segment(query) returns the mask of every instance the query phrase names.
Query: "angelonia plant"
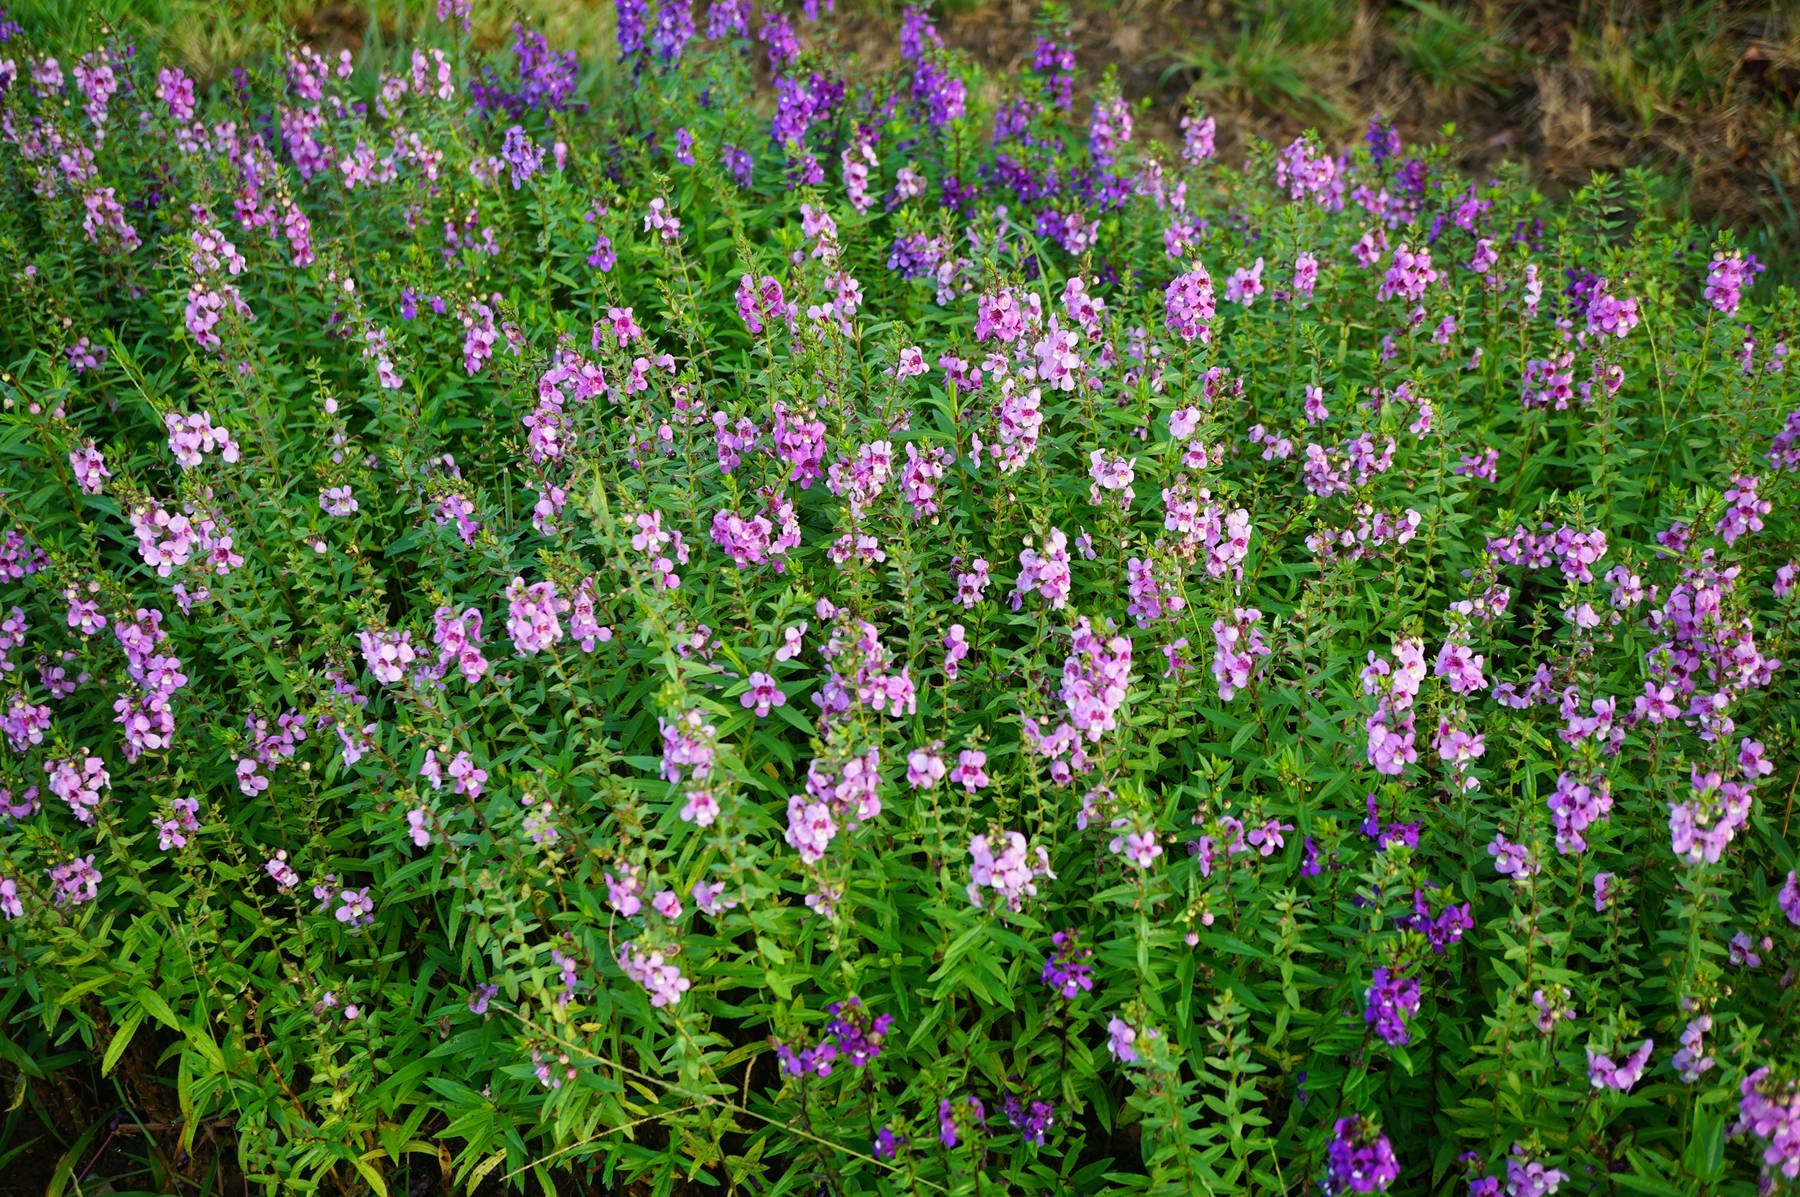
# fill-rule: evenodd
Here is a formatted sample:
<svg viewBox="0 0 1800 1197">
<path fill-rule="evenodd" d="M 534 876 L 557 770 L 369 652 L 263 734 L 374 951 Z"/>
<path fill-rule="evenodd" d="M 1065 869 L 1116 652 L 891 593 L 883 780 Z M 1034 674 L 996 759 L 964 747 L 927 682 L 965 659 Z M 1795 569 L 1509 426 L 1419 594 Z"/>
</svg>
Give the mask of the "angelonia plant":
<svg viewBox="0 0 1800 1197">
<path fill-rule="evenodd" d="M 1187 114 L 1177 147 L 1146 140 L 1110 78 L 1077 84 L 1066 21 L 1047 11 L 1029 70 L 985 76 L 947 50 L 926 10 L 905 13 L 895 69 L 850 67 L 829 13 L 619 0 L 615 56 L 584 62 L 522 25 L 500 46 L 478 45 L 466 3 L 447 0 L 404 43 L 328 59 L 301 45 L 208 82 L 104 29 L 72 46 L 1 28 L 0 441 L 0 1058 L 12 1109 L 38 1110 L 59 1076 L 173 1114 L 149 1137 L 174 1172 L 209 1144 L 263 1192 L 390 1193 L 439 1174 L 457 1190 L 822 1193 L 1682 1195 L 1800 1192 L 1800 826 L 1795 826 L 1800 463 L 1795 295 L 1731 237 L 1660 213 L 1640 173 L 1546 202 L 1514 170 L 1472 179 L 1378 120 L 1349 148 L 1306 137 L 1220 160 L 1214 118 Z"/>
</svg>

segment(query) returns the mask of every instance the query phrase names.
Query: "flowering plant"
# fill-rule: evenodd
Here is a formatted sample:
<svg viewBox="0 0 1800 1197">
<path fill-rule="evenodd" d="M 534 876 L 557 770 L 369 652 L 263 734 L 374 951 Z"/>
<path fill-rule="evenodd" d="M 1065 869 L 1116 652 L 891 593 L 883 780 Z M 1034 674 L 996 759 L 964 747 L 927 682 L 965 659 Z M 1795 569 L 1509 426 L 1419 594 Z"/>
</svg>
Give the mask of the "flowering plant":
<svg viewBox="0 0 1800 1197">
<path fill-rule="evenodd" d="M 304 47 L 210 88 L 127 44 L 0 43 L 0 268 L 5 270 L 0 589 L 0 1060 L 23 1117 L 69 1142 L 113 1115 L 141 1124 L 159 1187 L 228 1175 L 272 1192 L 639 1181 L 733 1191 L 1444 1192 L 1543 1194 L 1608 1177 L 1633 1193 L 1735 1193 L 1791 1186 L 1800 1170 L 1800 896 L 1794 812 L 1800 402 L 1787 361 L 1799 304 L 1739 245 L 1658 213 L 1641 174 L 1547 205 L 1515 176 L 1472 181 L 1382 125 L 1341 153 L 1308 136 L 1222 163 L 1213 118 L 1190 113 L 1178 150 L 1145 142 L 1114 87 L 1077 104 L 1066 31 L 1051 22 L 1029 72 L 983 82 L 909 9 L 895 72 L 840 73 L 819 11 L 619 0 L 616 62 L 584 65 L 522 26 L 502 50 L 478 51 L 464 3 L 443 0 L 415 46 L 333 62 Z"/>
</svg>

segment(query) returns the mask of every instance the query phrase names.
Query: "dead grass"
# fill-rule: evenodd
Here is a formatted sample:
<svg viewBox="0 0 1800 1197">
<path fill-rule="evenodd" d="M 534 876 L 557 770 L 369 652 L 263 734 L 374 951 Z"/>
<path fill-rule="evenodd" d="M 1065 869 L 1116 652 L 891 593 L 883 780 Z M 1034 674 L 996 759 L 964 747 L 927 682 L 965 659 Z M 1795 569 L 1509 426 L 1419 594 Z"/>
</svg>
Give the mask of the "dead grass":
<svg viewBox="0 0 1800 1197">
<path fill-rule="evenodd" d="M 1665 4 L 1654 0 L 1521 4 L 1487 0 L 1391 0 L 1350 4 L 1313 0 L 1121 0 L 1084 6 L 1071 14 L 1083 67 L 1092 75 L 1115 63 L 1127 96 L 1148 103 L 1147 129 L 1170 137 L 1183 105 L 1198 104 L 1219 118 L 1222 149 L 1231 154 L 1249 136 L 1282 142 L 1311 126 L 1335 141 L 1357 136 L 1373 113 L 1384 112 L 1410 141 L 1427 139 L 1454 122 L 1466 167 L 1482 171 L 1521 157 L 1551 194 L 1579 187 L 1595 173 L 1649 165 L 1659 173 L 1665 202 L 1703 221 L 1727 223 L 1760 242 L 1767 256 L 1800 266 L 1800 3 L 1725 0 Z M 1021 0 L 997 0 L 980 8 L 953 8 L 940 22 L 948 42 L 988 66 L 1015 66 L 1030 49 L 1030 11 Z M 874 40 L 892 36 L 885 6 Z"/>
</svg>

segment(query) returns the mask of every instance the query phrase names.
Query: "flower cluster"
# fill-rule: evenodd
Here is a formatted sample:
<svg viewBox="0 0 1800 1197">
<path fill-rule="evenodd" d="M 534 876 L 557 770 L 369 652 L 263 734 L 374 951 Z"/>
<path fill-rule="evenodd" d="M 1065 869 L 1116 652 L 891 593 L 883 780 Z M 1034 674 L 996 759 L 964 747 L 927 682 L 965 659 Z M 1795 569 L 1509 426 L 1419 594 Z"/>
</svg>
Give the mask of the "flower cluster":
<svg viewBox="0 0 1800 1197">
<path fill-rule="evenodd" d="M 912 6 L 897 17 L 898 59 L 846 71 L 831 1 L 619 0 L 608 53 L 590 61 L 522 19 L 498 38 L 465 0 L 439 0 L 431 19 L 340 53 L 276 38 L 202 78 L 103 24 L 0 19 L 0 253 L 8 275 L 0 527 L 0 968 L 9 1055 L 34 1061 L 34 1093 L 124 1060 L 144 1093 L 179 1090 L 187 1126 L 237 1125 L 240 1171 L 305 1190 L 342 1184 L 341 1142 L 387 1126 L 432 1129 L 459 1177 L 498 1183 L 496 1153 L 646 1192 L 752 1174 L 852 1190 L 983 1191 L 1056 1175 L 1085 1192 L 1443 1189 L 1445 1130 L 1478 1128 L 1469 1192 L 1537 1197 L 1603 1176 L 1624 1190 L 1793 1188 L 1800 886 L 1786 821 L 1800 577 L 1800 310 L 1785 255 L 1635 203 L 1607 179 L 1553 202 L 1379 119 L 1344 147 L 1312 134 L 1267 147 L 1196 107 L 1148 120 L 1131 81 L 1093 71 L 1064 13 L 1045 12 L 1016 73 L 971 61 L 964 27 Z M 360 1153 L 359 1185 L 409 1183 L 385 1152 Z M 142 1054 L 147 1020 L 187 1048 Z M 222 994 L 232 1026 L 204 1034 Z"/>
</svg>

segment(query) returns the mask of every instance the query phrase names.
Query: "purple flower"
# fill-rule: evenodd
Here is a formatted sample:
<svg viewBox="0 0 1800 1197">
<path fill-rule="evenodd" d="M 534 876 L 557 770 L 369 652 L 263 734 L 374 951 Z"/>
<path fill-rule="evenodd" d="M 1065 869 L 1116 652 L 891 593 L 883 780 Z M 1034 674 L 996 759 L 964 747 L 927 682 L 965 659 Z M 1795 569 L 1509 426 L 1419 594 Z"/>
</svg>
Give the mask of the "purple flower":
<svg viewBox="0 0 1800 1197">
<path fill-rule="evenodd" d="M 708 8 L 705 36 L 709 41 L 727 37 L 747 37 L 750 33 L 748 0 L 716 0 Z"/>
<path fill-rule="evenodd" d="M 1800 871 L 1790 870 L 1785 882 L 1778 895 L 1779 906 L 1789 921 L 1796 926 L 1800 926 Z"/>
<path fill-rule="evenodd" d="M 985 1126 L 985 1109 L 978 1098 L 969 1095 L 958 1104 L 947 1098 L 940 1101 L 939 1113 L 940 1141 L 946 1147 L 952 1148 L 958 1145 L 961 1133 Z"/>
<path fill-rule="evenodd" d="M 751 185 L 754 169 L 754 159 L 750 153 L 735 145 L 727 144 L 722 146 L 720 152 L 721 160 L 740 188 L 747 188 Z"/>
<path fill-rule="evenodd" d="M 1728 959 L 1732 965 L 1755 969 L 1761 966 L 1762 958 L 1759 952 L 1767 952 L 1773 948 L 1773 940 L 1766 935 L 1759 940 L 1753 940 L 1749 934 L 1741 930 L 1734 934 L 1728 945 Z"/>
<path fill-rule="evenodd" d="M 1389 158 L 1397 157 L 1402 147 L 1401 140 L 1397 131 L 1389 120 L 1381 113 L 1377 113 L 1371 119 L 1365 138 L 1368 145 L 1373 164 L 1379 169 Z"/>
<path fill-rule="evenodd" d="M 1507 1160 L 1507 1176 L 1505 1190 L 1507 1197 L 1551 1197 L 1568 1178 L 1568 1174 L 1545 1166 L 1544 1162 L 1528 1159 L 1523 1144 L 1514 1144 L 1512 1157 Z"/>
<path fill-rule="evenodd" d="M 833 1070 L 838 1051 L 837 1046 L 829 1041 L 797 1051 L 780 1041 L 774 1041 L 774 1049 L 782 1070 L 785 1075 L 800 1076 L 815 1075 L 821 1077 L 829 1076 Z"/>
<path fill-rule="evenodd" d="M 621 60 L 632 58 L 642 52 L 646 44 L 645 31 L 649 10 L 646 0 L 617 0 L 615 21 L 617 41 L 619 46 Z"/>
<path fill-rule="evenodd" d="M 1743 290 L 1764 267 L 1751 255 L 1746 256 L 1740 250 L 1728 256 L 1723 251 L 1715 253 L 1709 265 L 1704 297 L 1715 309 L 1727 316 L 1735 315 L 1739 307 Z"/>
<path fill-rule="evenodd" d="M 553 948 L 551 952 L 552 961 L 558 968 L 563 988 L 557 997 L 558 1005 L 566 1007 L 573 1002 L 578 981 L 578 965 L 575 959 Z"/>
<path fill-rule="evenodd" d="M 1800 1174 L 1800 1082 L 1775 1077 L 1767 1066 L 1751 1071 L 1740 1084 L 1740 1115 L 1729 1132 L 1733 1137 L 1749 1133 L 1763 1141 L 1761 1191 L 1765 1193 L 1774 1191 L 1777 1173 L 1790 1179 Z"/>
<path fill-rule="evenodd" d="M 1682 1081 L 1691 1084 L 1699 1080 L 1703 1074 L 1716 1066 L 1716 1061 L 1705 1052 L 1704 1035 L 1713 1028 L 1713 1018 L 1708 1014 L 1702 1013 L 1688 1022 L 1679 1037 L 1680 1047 L 1670 1061 Z"/>
<path fill-rule="evenodd" d="M 1007 908 L 1016 912 L 1021 910 L 1024 898 L 1037 896 L 1036 880 L 1040 877 L 1055 877 L 1050 870 L 1047 851 L 1040 846 L 1032 859 L 1025 836 L 1018 832 L 1008 832 L 1001 836 L 978 835 L 972 838 L 969 850 L 972 860 L 967 891 L 973 905 L 983 905 L 983 888 L 991 888 L 1004 902 Z M 1002 845 L 998 853 L 994 852 L 995 841 Z"/>
<path fill-rule="evenodd" d="M 1517 880 L 1524 880 L 1536 874 L 1538 866 L 1532 855 L 1525 846 L 1507 841 L 1502 834 L 1497 833 L 1487 847 L 1488 854 L 1495 858 L 1495 870 L 1503 875 L 1511 875 Z"/>
<path fill-rule="evenodd" d="M 1421 997 L 1421 989 L 1417 980 L 1408 976 L 1394 976 L 1388 968 L 1376 968 L 1373 973 L 1371 984 L 1365 992 L 1365 1022 L 1374 1024 L 1378 1035 L 1390 1045 L 1400 1046 L 1410 1042 L 1406 1022 L 1419 1012 Z"/>
<path fill-rule="evenodd" d="M 1018 1130 L 1025 1141 L 1041 1146 L 1045 1144 L 1048 1132 L 1054 1120 L 1054 1105 L 1041 1100 L 1032 1100 L 1027 1105 L 1018 1094 L 1008 1091 L 1003 1097 L 1003 1111 L 1008 1122 L 1014 1129 Z"/>
<path fill-rule="evenodd" d="M 353 931 L 358 931 L 374 922 L 373 912 L 374 904 L 369 895 L 369 887 L 364 887 L 360 890 L 345 889 L 340 892 L 339 899 L 340 904 L 334 912 L 335 918 Z"/>
<path fill-rule="evenodd" d="M 1328 1194 L 1385 1192 L 1399 1174 L 1399 1167 L 1390 1143 L 1374 1121 L 1365 1117 L 1357 1116 L 1338 1119 L 1333 1127 L 1333 1137 L 1327 1149 L 1327 1175 L 1324 1188 Z"/>
<path fill-rule="evenodd" d="M 1210 116 L 1200 117 L 1185 114 L 1179 122 L 1183 136 L 1182 161 L 1193 166 L 1212 158 L 1216 151 L 1216 119 Z"/>
<path fill-rule="evenodd" d="M 1559 984 L 1552 985 L 1548 993 L 1544 988 L 1533 991 L 1532 1002 L 1538 1012 L 1534 1020 L 1540 1032 L 1547 1035 L 1551 1033 L 1559 1021 L 1573 1021 L 1576 1017 L 1576 1012 L 1570 1002 L 1570 994 L 1566 986 Z"/>
<path fill-rule="evenodd" d="M 1112 820 L 1111 827 L 1119 833 L 1109 842 L 1109 849 L 1114 855 L 1118 855 L 1139 869 L 1148 869 L 1164 852 L 1157 840 L 1155 828 L 1141 825 L 1131 817 L 1120 816 Z"/>
<path fill-rule="evenodd" d="M 1609 872 L 1596 873 L 1593 883 L 1593 905 L 1596 913 L 1602 913 L 1613 906 L 1617 900 L 1616 874 Z"/>
<path fill-rule="evenodd" d="M 1547 801 L 1556 831 L 1555 843 L 1559 854 L 1584 851 L 1588 845 L 1583 833 L 1593 824 L 1605 822 L 1612 809 L 1612 797 L 1608 781 L 1602 773 L 1585 780 L 1565 771 L 1559 775 L 1554 791 Z"/>
<path fill-rule="evenodd" d="M 99 885 L 103 879 L 103 874 L 94 866 L 94 855 L 72 859 L 52 867 L 48 870 L 54 893 L 54 900 L 57 905 L 77 905 L 92 901 L 97 897 Z"/>
<path fill-rule="evenodd" d="M 679 61 L 687 44 L 695 36 L 696 30 L 692 16 L 691 4 L 686 0 L 660 0 L 657 9 L 657 18 L 650 37 L 650 46 L 654 55 L 668 65 Z"/>
<path fill-rule="evenodd" d="M 1138 1035 L 1137 1030 L 1116 1015 L 1109 1019 L 1108 1028 L 1109 1039 L 1107 1046 L 1109 1054 L 1115 1059 L 1127 1064 L 1136 1063 L 1140 1058 L 1134 1046 Z"/>
<path fill-rule="evenodd" d="M 761 672 L 752 672 L 747 679 L 749 688 L 740 696 L 740 704 L 746 708 L 754 707 L 758 718 L 767 717 L 772 708 L 786 705 L 786 696 L 769 674 Z"/>
<path fill-rule="evenodd" d="M 973 793 L 986 787 L 990 780 L 985 770 L 988 755 L 979 749 L 966 749 L 959 752 L 957 765 L 948 772 L 950 780 L 963 786 L 968 792 Z"/>
<path fill-rule="evenodd" d="M 1623 1061 L 1616 1065 L 1609 1057 L 1588 1049 L 1587 1054 L 1590 1083 L 1594 1089 L 1610 1088 L 1622 1092 L 1629 1092 L 1639 1080 L 1652 1053 L 1653 1040 L 1647 1039 Z"/>
<path fill-rule="evenodd" d="M 865 1067 L 881 1054 L 883 1042 L 894 1022 L 892 1014 L 884 1014 L 870 1018 L 858 997 L 852 996 L 844 1001 L 828 1005 L 828 1012 L 834 1016 L 827 1026 L 827 1033 L 836 1037 L 838 1051 L 854 1067 Z"/>
<path fill-rule="evenodd" d="M 1041 971 L 1041 981 L 1055 990 L 1065 999 L 1072 999 L 1082 992 L 1092 991 L 1091 965 L 1086 962 L 1092 957 L 1092 949 L 1082 946 L 1075 932 L 1059 931 L 1052 935 L 1053 949 L 1047 957 Z"/>
<path fill-rule="evenodd" d="M 1395 249 L 1392 262 L 1378 291 L 1379 299 L 1399 298 L 1409 304 L 1420 304 L 1424 299 L 1426 290 L 1440 279 L 1440 273 L 1433 268 L 1430 249 L 1414 250 L 1404 242 Z"/>
<path fill-rule="evenodd" d="M 651 1007 L 661 1008 L 677 1004 L 683 994 L 691 988 L 691 981 L 682 974 L 677 964 L 670 960 L 659 950 L 642 951 L 635 943 L 627 942 L 619 949 L 618 962 L 623 972 L 642 986 L 649 993 Z"/>
<path fill-rule="evenodd" d="M 536 144 L 521 126 L 515 125 L 506 130 L 499 160 L 510 167 L 510 179 L 513 190 L 518 190 L 541 169 L 544 157 L 544 149 Z"/>
<path fill-rule="evenodd" d="M 910 4 L 903 10 L 900 43 L 901 58 L 908 61 L 915 61 L 923 55 L 926 46 L 942 46 L 942 40 L 929 13 L 929 5 Z"/>
<path fill-rule="evenodd" d="M 962 118 L 966 109 L 967 87 L 963 80 L 929 59 L 922 59 L 915 68 L 911 85 L 914 104 L 923 115 L 926 125 L 934 131 L 941 131 L 953 122 Z"/>
<path fill-rule="evenodd" d="M 737 903 L 722 896 L 727 884 L 723 882 L 709 883 L 702 880 L 694 883 L 691 891 L 696 907 L 703 913 L 714 917 L 736 907 Z"/>
<path fill-rule="evenodd" d="M 897 1136 L 889 1125 L 884 1124 L 877 1132 L 873 1143 L 872 1154 L 879 1160 L 894 1159 L 910 1140 L 905 1136 Z"/>
<path fill-rule="evenodd" d="M 1121 150 L 1130 143 L 1133 133 L 1133 124 L 1129 106 L 1122 96 L 1115 94 L 1096 99 L 1090 125 L 1089 144 L 1092 158 L 1096 166 L 1106 170 L 1113 167 Z"/>
<path fill-rule="evenodd" d="M 1184 341 L 1198 340 L 1203 344 L 1211 344 L 1211 322 L 1215 314 L 1215 300 L 1210 274 L 1197 262 L 1192 270 L 1179 276 L 1170 282 L 1165 291 L 1165 314 L 1168 328 Z"/>
<path fill-rule="evenodd" d="M 938 749 L 942 745 L 934 744 L 933 746 L 914 749 L 907 756 L 907 782 L 915 789 L 929 789 L 946 776 L 946 766 Z"/>
<path fill-rule="evenodd" d="M 104 490 L 104 479 L 111 477 L 111 471 L 107 466 L 103 456 L 92 439 L 88 439 L 79 447 L 69 453 L 68 458 L 80 490 L 87 494 L 99 494 Z"/>
</svg>

